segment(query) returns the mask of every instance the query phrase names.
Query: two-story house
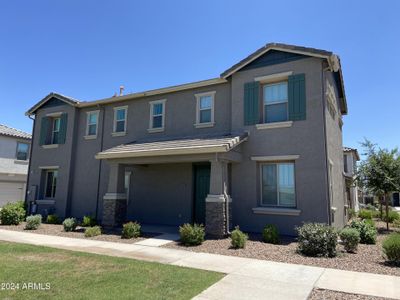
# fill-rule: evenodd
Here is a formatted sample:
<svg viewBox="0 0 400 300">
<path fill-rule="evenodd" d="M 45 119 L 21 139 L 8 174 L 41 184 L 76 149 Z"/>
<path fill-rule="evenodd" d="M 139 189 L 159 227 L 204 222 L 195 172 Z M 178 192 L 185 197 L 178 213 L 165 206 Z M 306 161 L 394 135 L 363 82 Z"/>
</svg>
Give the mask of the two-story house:
<svg viewBox="0 0 400 300">
<path fill-rule="evenodd" d="M 343 149 L 344 172 L 345 182 L 345 190 L 346 204 L 348 208 L 353 209 L 358 212 L 359 208 L 359 201 L 362 193 L 360 191 L 356 181 L 357 171 L 357 161 L 360 161 L 360 157 L 358 153 L 357 149 L 345 147 Z"/>
<path fill-rule="evenodd" d="M 26 186 L 28 170 L 29 155 L 31 140 L 31 136 L 30 134 L 2 124 L 0 124 L 0 207 L 9 202 L 23 201 L 25 197 Z"/>
<path fill-rule="evenodd" d="M 86 214 L 93 214 L 106 226 L 115 226 L 127 219 L 151 224 L 179 225 L 187 222 L 204 223 L 208 234 L 218 236 L 225 234 L 236 224 L 246 231 L 258 232 L 268 223 L 276 224 L 282 234 L 294 234 L 294 227 L 306 222 L 323 222 L 341 227 L 345 221 L 345 206 L 343 181 L 342 116 L 348 113 L 339 57 L 331 52 L 317 49 L 272 43 L 256 51 L 221 74 L 218 78 L 87 102 L 82 102 L 53 92 L 31 108 L 26 114 L 35 118 L 28 200 L 37 203 L 39 212 L 53 212 L 62 217 L 70 216 L 81 217 Z"/>
</svg>

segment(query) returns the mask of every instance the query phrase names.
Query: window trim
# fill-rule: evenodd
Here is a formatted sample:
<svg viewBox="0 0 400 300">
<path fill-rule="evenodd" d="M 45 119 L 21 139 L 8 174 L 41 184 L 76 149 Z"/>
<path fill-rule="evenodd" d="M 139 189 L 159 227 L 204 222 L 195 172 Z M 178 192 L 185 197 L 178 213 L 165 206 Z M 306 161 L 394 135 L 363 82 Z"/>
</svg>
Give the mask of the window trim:
<svg viewBox="0 0 400 300">
<path fill-rule="evenodd" d="M 45 178 L 43 196 L 44 199 L 51 199 L 49 200 L 55 199 L 55 194 L 57 190 L 56 188 L 57 186 L 58 173 L 58 169 L 46 169 L 44 170 L 45 174 Z M 52 197 L 47 197 L 46 193 L 47 191 L 48 180 L 48 176 L 49 172 L 56 172 L 56 176 L 53 175 L 52 186 L 52 192 L 51 190 Z M 56 179 L 56 183 L 54 185 L 54 179 Z"/>
<path fill-rule="evenodd" d="M 16 153 L 15 157 L 16 161 L 28 161 L 29 159 L 30 148 L 30 144 L 26 142 L 21 141 L 17 141 Z M 26 159 L 22 160 L 24 159 L 19 159 L 18 156 L 18 151 L 19 153 L 18 148 L 19 144 L 24 144 L 28 146 L 27 151 Z"/>
<path fill-rule="evenodd" d="M 98 132 L 99 116 L 100 110 L 96 110 L 94 111 L 90 111 L 86 112 L 86 130 L 84 138 L 87 139 L 96 139 L 97 137 Z M 96 134 L 92 135 L 89 134 L 89 125 L 93 125 L 94 124 L 89 124 L 91 114 L 95 114 L 97 115 L 96 120 Z"/>
<path fill-rule="evenodd" d="M 279 81 L 267 82 L 262 84 L 262 116 L 263 124 L 267 124 L 282 123 L 289 122 L 289 103 L 288 78 Z M 271 103 L 265 103 L 265 88 L 268 86 L 278 85 L 284 83 L 286 83 L 287 91 L 287 97 L 286 101 L 279 101 Z M 279 104 L 286 104 L 286 120 L 282 121 L 272 122 L 267 122 L 266 117 L 266 106 L 276 105 Z"/>
<path fill-rule="evenodd" d="M 196 99 L 196 123 L 193 125 L 197 128 L 201 128 L 212 127 L 215 125 L 215 97 L 216 91 L 208 91 L 210 92 L 199 93 L 194 95 Z M 200 122 L 200 114 L 202 110 L 207 110 L 210 109 L 211 111 L 211 118 L 210 122 Z M 205 96 L 211 96 L 211 107 L 212 108 L 202 109 L 200 107 L 201 98 Z"/>
<path fill-rule="evenodd" d="M 161 99 L 159 100 L 150 101 L 149 103 L 150 105 L 150 116 L 148 132 L 150 133 L 163 132 L 165 129 L 165 123 L 166 107 L 166 103 L 167 99 Z M 159 116 L 163 117 L 162 118 L 162 125 L 163 126 L 154 128 L 153 125 L 153 118 Z M 157 104 L 162 104 L 162 114 L 153 115 L 153 106 Z"/>
<path fill-rule="evenodd" d="M 260 198 L 259 207 L 266 208 L 288 209 L 297 209 L 298 207 L 297 199 L 296 176 L 296 165 L 294 161 L 265 161 L 259 164 L 259 172 L 260 180 L 259 178 L 260 186 Z M 280 164 L 291 164 L 293 165 L 294 183 L 294 205 L 292 206 L 287 206 L 279 205 L 279 181 L 277 180 L 277 205 L 269 205 L 263 204 L 263 181 L 262 183 L 263 175 L 263 166 L 266 165 L 274 165 L 278 166 Z M 277 178 L 279 177 L 278 171 L 279 171 L 277 166 L 276 170 L 277 174 Z"/>
<path fill-rule="evenodd" d="M 57 117 L 52 117 L 52 123 L 51 121 L 52 126 L 51 137 L 51 144 L 49 145 L 57 145 L 59 144 L 57 140 L 57 143 L 54 143 L 54 134 L 56 131 L 59 135 L 60 131 L 61 127 L 61 116 L 55 116 Z M 54 130 L 55 124 L 57 119 L 58 121 L 59 119 L 58 124 L 59 124 L 58 127 L 59 127 L 57 131 Z M 57 137 L 59 140 L 59 136 Z"/>
<path fill-rule="evenodd" d="M 127 105 L 125 106 L 123 106 L 113 107 L 114 116 L 113 119 L 113 127 L 112 136 L 121 136 L 126 135 L 127 129 L 128 108 L 128 106 Z M 117 111 L 119 111 L 120 110 L 125 110 L 124 127 L 124 131 L 116 131 L 117 126 Z M 118 121 L 122 121 L 123 120 L 118 120 Z"/>
</svg>

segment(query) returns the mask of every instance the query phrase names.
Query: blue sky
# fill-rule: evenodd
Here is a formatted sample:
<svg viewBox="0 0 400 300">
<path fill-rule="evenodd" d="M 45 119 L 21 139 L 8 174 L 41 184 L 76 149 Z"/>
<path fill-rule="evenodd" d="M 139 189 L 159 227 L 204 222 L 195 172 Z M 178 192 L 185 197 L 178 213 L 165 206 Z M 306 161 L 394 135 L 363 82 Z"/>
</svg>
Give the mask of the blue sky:
<svg viewBox="0 0 400 300">
<path fill-rule="evenodd" d="M 226 69 L 268 42 L 280 42 L 308 46 L 333 51 L 341 57 L 349 110 L 349 115 L 344 118 L 344 144 L 357 148 L 365 136 L 381 146 L 391 148 L 400 145 L 400 98 L 399 94 L 400 46 L 400 1 L 253 1 L 53 1 L 0 1 L 0 122 L 30 132 L 32 123 L 23 113 L 50 92 L 54 91 L 83 100 L 92 100 L 112 96 L 122 83 L 126 88 L 126 92 L 134 92 L 216 77 Z"/>
</svg>

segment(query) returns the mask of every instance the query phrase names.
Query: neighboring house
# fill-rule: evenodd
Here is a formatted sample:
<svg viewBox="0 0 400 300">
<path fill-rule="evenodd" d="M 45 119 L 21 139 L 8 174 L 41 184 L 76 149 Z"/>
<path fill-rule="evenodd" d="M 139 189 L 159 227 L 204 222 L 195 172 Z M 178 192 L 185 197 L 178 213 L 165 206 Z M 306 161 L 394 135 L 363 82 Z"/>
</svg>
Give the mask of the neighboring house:
<svg viewBox="0 0 400 300">
<path fill-rule="evenodd" d="M 355 181 L 357 173 L 357 163 L 360 159 L 357 149 L 350 148 L 345 146 L 343 149 L 344 172 L 345 182 L 345 195 L 347 207 L 356 211 L 360 210 L 359 209 L 359 198 L 363 196 L 358 186 L 356 181 Z"/>
<path fill-rule="evenodd" d="M 54 212 L 61 217 L 72 216 L 79 218 L 86 214 L 93 214 L 106 226 L 115 226 L 127 219 L 152 224 L 179 225 L 186 222 L 204 223 L 208 234 L 220 237 L 236 224 L 245 231 L 260 232 L 266 224 L 276 224 L 282 234 L 294 234 L 294 228 L 305 222 L 323 222 L 340 227 L 346 222 L 343 179 L 342 116 L 348 112 L 339 57 L 331 52 L 309 48 L 272 43 L 266 45 L 224 72 L 219 78 L 92 101 L 82 102 L 53 92 L 31 108 L 26 114 L 35 118 L 28 202 L 36 202 L 40 213 Z"/>
<path fill-rule="evenodd" d="M 9 202 L 23 201 L 25 197 L 26 186 L 28 170 L 29 155 L 31 140 L 31 134 L 0 124 L 0 207 Z"/>
</svg>

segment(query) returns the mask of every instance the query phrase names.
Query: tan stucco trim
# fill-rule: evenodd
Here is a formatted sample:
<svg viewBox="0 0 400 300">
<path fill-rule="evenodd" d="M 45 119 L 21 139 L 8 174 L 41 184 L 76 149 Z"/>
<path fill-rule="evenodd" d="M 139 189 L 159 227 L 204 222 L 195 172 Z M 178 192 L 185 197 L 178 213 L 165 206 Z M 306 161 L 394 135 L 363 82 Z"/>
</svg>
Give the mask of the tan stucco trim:
<svg viewBox="0 0 400 300">
<path fill-rule="evenodd" d="M 278 215 L 289 216 L 298 216 L 301 214 L 301 210 L 292 208 L 283 208 L 263 207 L 257 207 L 252 209 L 253 213 L 256 214 Z"/>
<path fill-rule="evenodd" d="M 298 155 L 284 155 L 280 156 L 253 156 L 252 155 L 251 160 L 256 161 L 268 162 L 269 161 L 290 161 L 295 160 L 300 158 L 300 156 Z"/>
<path fill-rule="evenodd" d="M 59 166 L 39 166 L 39 169 L 59 169 Z"/>
<path fill-rule="evenodd" d="M 59 146 L 59 144 L 49 144 L 45 145 L 40 146 L 44 149 L 51 149 L 58 148 Z"/>
<path fill-rule="evenodd" d="M 103 199 L 111 200 L 126 199 L 127 199 L 127 195 L 124 193 L 106 193 L 103 197 Z"/>
<path fill-rule="evenodd" d="M 253 80 L 261 83 L 267 83 L 272 81 L 281 80 L 287 80 L 289 76 L 293 74 L 293 71 L 289 71 L 287 72 L 277 73 L 264 76 L 256 77 Z"/>
<path fill-rule="evenodd" d="M 258 130 L 266 129 L 283 128 L 287 128 L 292 126 L 293 125 L 293 121 L 287 121 L 283 122 L 267 123 L 263 123 L 257 124 L 255 125 Z"/>
<path fill-rule="evenodd" d="M 51 113 L 47 113 L 46 116 L 49 117 L 60 117 L 61 116 L 63 112 L 53 112 Z"/>
</svg>

